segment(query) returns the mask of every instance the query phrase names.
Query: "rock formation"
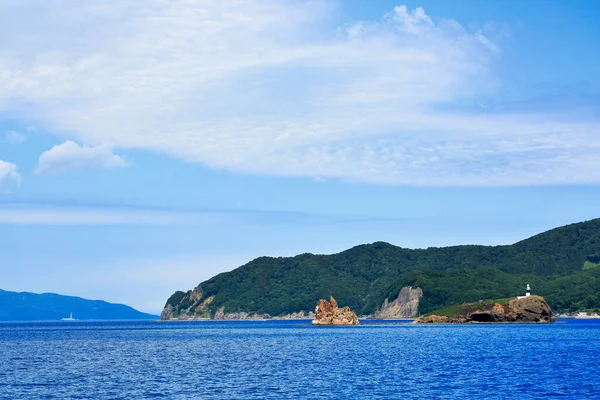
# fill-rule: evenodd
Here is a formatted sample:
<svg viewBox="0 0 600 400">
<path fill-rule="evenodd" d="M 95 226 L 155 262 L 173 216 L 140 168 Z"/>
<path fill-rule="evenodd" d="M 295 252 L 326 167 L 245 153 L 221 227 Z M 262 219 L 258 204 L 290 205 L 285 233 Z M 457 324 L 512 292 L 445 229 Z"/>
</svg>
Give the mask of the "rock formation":
<svg viewBox="0 0 600 400">
<path fill-rule="evenodd" d="M 221 307 L 216 310 L 214 317 L 215 320 L 262 320 L 266 319 L 281 320 L 299 320 L 314 319 L 315 316 L 313 312 L 305 313 L 304 311 L 300 311 L 296 313 L 287 314 L 282 316 L 272 317 L 268 314 L 256 314 L 252 313 L 242 312 L 225 313 L 224 307 Z"/>
<path fill-rule="evenodd" d="M 168 301 L 161 313 L 161 320 L 184 320 L 207 319 L 210 317 L 210 305 L 214 299 L 214 296 L 210 296 L 204 299 L 204 294 L 201 286 L 200 285 L 186 293 L 182 292 L 176 292 Z"/>
<path fill-rule="evenodd" d="M 224 306 L 217 309 L 214 316 L 214 320 L 260 320 L 269 319 L 272 317 L 267 314 L 250 314 L 246 312 L 225 313 L 225 308 Z"/>
<path fill-rule="evenodd" d="M 552 311 L 550 307 L 542 297 L 538 296 L 529 296 L 527 297 L 517 298 L 510 300 L 504 304 L 493 302 L 469 303 L 458 306 L 459 310 L 457 313 L 451 316 L 428 315 L 420 318 L 415 321 L 417 323 L 496 323 L 527 322 L 542 323 L 553 322 Z"/>
<path fill-rule="evenodd" d="M 332 297 L 330 297 L 330 302 L 322 299 L 318 301 L 315 310 L 315 318 L 311 323 L 315 325 L 358 325 L 359 323 L 357 315 L 347 307 L 339 308 L 336 300 Z"/>
<path fill-rule="evenodd" d="M 164 321 L 166 320 L 170 320 L 173 316 L 173 307 L 169 304 L 167 304 L 160 314 L 160 319 Z"/>
<path fill-rule="evenodd" d="M 451 323 L 449 317 L 445 316 L 431 315 L 427 315 L 429 316 L 425 316 L 418 318 L 420 319 L 415 320 L 415 323 L 422 323 L 420 324 L 431 323 L 435 324 L 442 323 Z M 453 323 L 457 323 L 459 322 L 455 322 Z M 467 321 L 462 321 L 465 322 Z"/>
<path fill-rule="evenodd" d="M 552 310 L 543 297 L 534 295 L 512 300 L 508 304 L 508 311 L 506 314 L 507 321 L 521 321 L 544 322 L 553 322 L 552 314 Z"/>
<path fill-rule="evenodd" d="M 271 315 L 264 313 L 252 313 L 240 311 L 234 312 L 226 312 L 224 305 L 218 308 L 213 304 L 215 296 L 207 296 L 204 292 L 201 284 L 195 288 L 187 292 L 177 292 L 168 299 L 167 303 L 161 313 L 161 320 L 165 321 L 172 320 L 204 320 L 208 319 L 223 320 L 255 320 L 272 319 Z M 273 318 L 274 319 L 314 319 L 313 311 L 306 313 L 302 310 L 297 312 Z"/>
<path fill-rule="evenodd" d="M 225 318 L 224 307 L 225 306 L 221 307 L 215 312 L 214 319 L 217 320 L 224 320 Z"/>
<path fill-rule="evenodd" d="M 414 288 L 409 286 L 407 287 L 403 287 L 400 291 L 397 298 L 390 303 L 386 297 L 380 309 L 372 317 L 379 319 L 398 319 L 415 317 L 418 313 L 419 301 L 423 294 L 422 288 Z"/>
</svg>

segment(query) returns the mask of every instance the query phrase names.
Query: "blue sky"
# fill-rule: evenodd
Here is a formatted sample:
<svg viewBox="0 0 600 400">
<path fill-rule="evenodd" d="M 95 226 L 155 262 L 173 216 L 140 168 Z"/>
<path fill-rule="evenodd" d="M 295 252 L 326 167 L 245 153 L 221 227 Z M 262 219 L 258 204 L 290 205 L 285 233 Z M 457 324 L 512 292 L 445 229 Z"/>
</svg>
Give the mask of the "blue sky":
<svg viewBox="0 0 600 400">
<path fill-rule="evenodd" d="M 357 244 L 383 240 L 405 247 L 511 243 L 550 228 L 600 216 L 600 10 L 596 1 L 460 1 L 201 1 L 109 0 L 101 3 L 20 1 L 0 4 L 0 289 L 63 293 L 126 303 L 145 311 L 158 312 L 173 290 L 188 289 L 219 272 L 230 270 L 257 256 L 336 252 Z"/>
</svg>

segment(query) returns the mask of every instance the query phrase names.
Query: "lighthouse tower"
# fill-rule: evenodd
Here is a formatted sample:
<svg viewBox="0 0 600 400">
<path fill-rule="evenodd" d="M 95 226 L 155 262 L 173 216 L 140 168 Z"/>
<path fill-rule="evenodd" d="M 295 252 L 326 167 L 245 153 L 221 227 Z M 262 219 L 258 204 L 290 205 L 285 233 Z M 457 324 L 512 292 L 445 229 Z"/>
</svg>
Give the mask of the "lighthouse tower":
<svg viewBox="0 0 600 400">
<path fill-rule="evenodd" d="M 518 299 L 520 299 L 531 296 L 531 289 L 529 284 L 527 284 L 526 291 L 526 292 L 525 296 L 517 296 Z"/>
</svg>

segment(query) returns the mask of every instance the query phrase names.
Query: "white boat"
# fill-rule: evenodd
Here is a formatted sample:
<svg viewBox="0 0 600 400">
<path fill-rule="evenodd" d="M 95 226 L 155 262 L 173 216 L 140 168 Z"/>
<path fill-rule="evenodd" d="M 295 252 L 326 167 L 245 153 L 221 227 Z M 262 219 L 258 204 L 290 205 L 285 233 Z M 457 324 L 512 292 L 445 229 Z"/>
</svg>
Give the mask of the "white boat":
<svg viewBox="0 0 600 400">
<path fill-rule="evenodd" d="M 72 311 L 70 314 L 70 317 L 68 318 L 62 318 L 61 321 L 77 321 L 77 319 L 74 319 L 72 315 Z"/>
</svg>

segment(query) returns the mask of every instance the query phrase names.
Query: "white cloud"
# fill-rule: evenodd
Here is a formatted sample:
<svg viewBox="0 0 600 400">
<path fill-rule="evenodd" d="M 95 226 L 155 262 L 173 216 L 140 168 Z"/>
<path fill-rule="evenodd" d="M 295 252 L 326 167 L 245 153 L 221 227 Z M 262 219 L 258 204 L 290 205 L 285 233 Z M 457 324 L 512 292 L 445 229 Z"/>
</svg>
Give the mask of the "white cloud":
<svg viewBox="0 0 600 400">
<path fill-rule="evenodd" d="M 19 186 L 21 183 L 22 179 L 18 172 L 15 164 L 1 160 L 0 161 L 0 191 L 5 192 L 10 192 L 10 187 L 14 185 Z"/>
<path fill-rule="evenodd" d="M 221 227 L 236 223 L 251 226 L 279 225 L 293 223 L 297 226 L 301 224 L 313 225 L 311 224 L 340 223 L 349 219 L 356 220 L 358 217 L 346 216 L 331 217 L 320 215 L 285 211 L 241 209 L 236 204 L 235 208 L 216 210 L 182 210 L 147 208 L 90 207 L 82 206 L 50 206 L 34 204 L 0 204 L 0 224 L 19 225 L 93 226 L 112 225 L 183 226 Z"/>
<path fill-rule="evenodd" d="M 105 146 L 97 146 L 93 147 L 81 146 L 71 141 L 66 141 L 65 143 L 55 146 L 40 155 L 38 167 L 35 172 L 37 174 L 54 174 L 63 173 L 71 170 L 75 170 L 91 168 L 110 168 L 123 167 L 127 166 L 126 161 L 118 155 L 114 155 L 109 147 Z"/>
<path fill-rule="evenodd" d="M 11 144 L 21 144 L 26 139 L 26 135 L 23 134 L 19 132 L 13 130 L 5 132 L 4 137 L 4 141 Z"/>
<path fill-rule="evenodd" d="M 0 210 L 0 224 L 21 225 L 55 225 L 78 226 L 111 225 L 147 225 L 162 226 L 183 225 L 191 223 L 210 223 L 214 218 L 211 214 L 189 215 L 185 213 L 170 211 L 114 208 L 59 207 L 31 205 L 1 205 Z"/>
<path fill-rule="evenodd" d="M 501 57 L 499 46 L 482 31 L 471 31 L 453 20 L 430 17 L 424 9 L 399 6 L 377 21 L 360 21 L 339 28 L 334 21 L 333 3 L 313 1 L 234 0 L 217 2 L 206 0 L 108 0 L 100 3 L 63 0 L 42 3 L 25 0 L 0 5 L 7 26 L 0 40 L 0 111 L 20 118 L 41 121 L 47 129 L 67 133 L 82 143 L 105 143 L 108 148 L 150 149 L 216 168 L 256 174 L 334 178 L 393 184 L 446 185 L 497 185 L 598 182 L 600 178 L 598 120 L 571 122 L 556 114 L 477 114 L 443 106 L 492 94 L 502 85 L 494 76 L 494 57 Z"/>
</svg>

